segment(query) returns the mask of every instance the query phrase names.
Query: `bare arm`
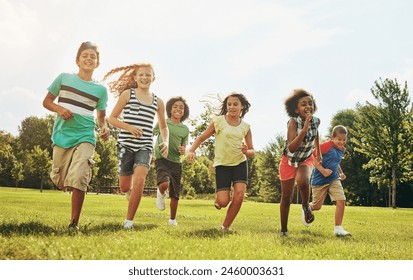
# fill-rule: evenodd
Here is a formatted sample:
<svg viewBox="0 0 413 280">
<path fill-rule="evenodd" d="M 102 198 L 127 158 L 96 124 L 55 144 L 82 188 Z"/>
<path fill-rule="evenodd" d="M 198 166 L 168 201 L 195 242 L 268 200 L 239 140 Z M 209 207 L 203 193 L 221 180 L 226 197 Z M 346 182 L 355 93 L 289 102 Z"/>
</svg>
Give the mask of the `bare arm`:
<svg viewBox="0 0 413 280">
<path fill-rule="evenodd" d="M 57 98 L 51 93 L 49 91 L 43 101 L 43 106 L 47 109 L 52 112 L 56 112 L 62 119 L 66 120 L 73 117 L 73 113 L 69 110 L 53 102 Z"/>
<path fill-rule="evenodd" d="M 159 144 L 161 151 L 162 156 L 165 158 L 168 156 L 169 144 L 169 132 L 166 121 L 165 114 L 165 107 L 163 102 L 159 97 L 158 99 L 158 112 L 157 112 L 159 128 L 161 137 L 163 142 Z"/>
<path fill-rule="evenodd" d="M 208 127 L 194 142 L 190 148 L 187 156 L 187 160 L 190 162 L 192 162 L 195 158 L 195 152 L 196 150 L 201 144 L 215 133 L 215 128 L 213 122 L 211 122 Z"/>
<path fill-rule="evenodd" d="M 346 176 L 343 172 L 340 165 L 338 166 L 339 176 L 340 180 L 345 180 L 346 178 Z"/>
<path fill-rule="evenodd" d="M 296 125 L 297 127 L 296 121 L 293 119 L 290 120 L 288 127 L 287 138 L 288 148 L 290 152 L 294 153 L 300 146 L 308 130 L 310 119 L 311 121 L 311 115 L 307 116 L 303 129 L 301 130 L 299 134 L 297 134 L 296 129 Z"/>
<path fill-rule="evenodd" d="M 244 154 L 248 157 L 252 157 L 255 155 L 255 151 L 253 145 L 252 139 L 252 135 L 251 130 L 249 130 L 244 139 L 245 141 L 242 146 L 242 150 L 243 154 Z"/>
<path fill-rule="evenodd" d="M 315 166 L 317 170 L 319 170 L 321 174 L 325 177 L 328 177 L 330 174 L 331 176 L 332 170 L 324 168 L 321 163 L 322 162 L 319 162 L 316 158 L 314 161 L 314 166 Z"/>
<path fill-rule="evenodd" d="M 134 135 L 134 136 L 140 138 L 143 134 L 143 130 L 139 127 L 128 124 L 120 120 L 119 121 L 119 117 L 130 98 L 130 90 L 125 90 L 119 97 L 117 102 L 112 111 L 108 120 L 110 124 L 118 128 L 128 131 Z"/>
<path fill-rule="evenodd" d="M 97 120 L 100 130 L 100 135 L 104 141 L 109 139 L 109 131 L 108 126 L 106 120 L 106 111 L 104 110 L 98 110 L 97 113 Z"/>
</svg>

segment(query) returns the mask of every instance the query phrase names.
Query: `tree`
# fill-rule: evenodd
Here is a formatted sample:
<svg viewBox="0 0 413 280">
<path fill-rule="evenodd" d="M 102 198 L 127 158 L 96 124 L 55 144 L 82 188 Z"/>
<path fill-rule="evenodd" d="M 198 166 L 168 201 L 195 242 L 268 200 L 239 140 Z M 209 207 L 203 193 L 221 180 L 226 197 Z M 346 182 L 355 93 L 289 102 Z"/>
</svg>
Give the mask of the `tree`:
<svg viewBox="0 0 413 280">
<path fill-rule="evenodd" d="M 27 157 L 27 171 L 30 175 L 25 177 L 29 177 L 32 179 L 29 183 L 37 185 L 40 184 L 40 191 L 42 192 L 45 182 L 49 186 L 51 186 L 51 181 L 49 176 L 52 164 L 49 153 L 47 149 L 42 150 L 37 144 L 30 152 Z"/>
<path fill-rule="evenodd" d="M 370 178 L 371 182 L 377 183 L 379 187 L 383 185 L 389 185 L 389 201 L 392 207 L 396 209 L 396 187 L 399 182 L 410 181 L 413 177 L 411 169 L 413 156 L 411 143 L 412 137 L 411 129 L 412 121 L 412 111 L 407 84 L 406 82 L 402 90 L 396 80 L 384 79 L 379 81 L 375 81 L 375 86 L 370 90 L 378 104 L 376 107 L 368 102 L 363 106 L 357 103 L 357 108 L 358 112 L 352 133 L 357 136 L 352 139 L 356 151 L 366 155 L 369 160 L 363 167 L 370 170 Z"/>
<path fill-rule="evenodd" d="M 11 175 L 13 179 L 15 182 L 15 187 L 17 187 L 19 182 L 23 181 L 24 180 L 23 165 L 22 163 L 16 160 L 13 162 L 13 166 L 11 171 Z"/>
<path fill-rule="evenodd" d="M 279 202 L 281 198 L 281 183 L 278 174 L 278 167 L 281 157 L 285 143 L 285 140 L 282 135 L 277 135 L 275 139 L 269 142 L 262 152 L 258 152 L 256 156 L 257 158 L 257 165 L 258 163 L 257 173 L 259 180 L 259 195 L 263 198 L 264 202 Z"/>
<path fill-rule="evenodd" d="M 194 127 L 194 131 L 190 132 L 190 136 L 195 139 L 199 136 L 206 130 L 209 125 L 211 120 L 211 116 L 213 115 L 215 111 L 214 107 L 211 104 L 207 103 L 204 105 L 205 111 L 198 117 L 194 119 L 189 119 L 190 125 Z M 206 155 L 212 161 L 214 157 L 214 143 L 215 141 L 213 136 L 202 143 L 199 148 L 202 155 Z"/>
<path fill-rule="evenodd" d="M 200 156 L 193 163 L 189 163 L 184 160 L 183 162 L 182 185 L 187 189 L 193 188 L 197 194 L 206 193 L 214 193 L 215 189 L 214 178 L 215 174 L 213 172 L 212 161 L 205 156 Z"/>
<path fill-rule="evenodd" d="M 329 131 L 331 132 L 336 125 L 344 125 L 348 130 L 346 150 L 340 165 L 347 177 L 343 184 L 347 202 L 353 205 L 375 206 L 380 205 L 381 199 L 381 192 L 371 184 L 369 180 L 369 171 L 362 168 L 368 161 L 367 157 L 362 153 L 355 151 L 353 141 L 352 143 L 352 138 L 357 136 L 353 134 L 357 112 L 354 110 L 348 109 L 346 110 L 342 110 L 336 113 L 333 117 L 330 124 Z"/>
<path fill-rule="evenodd" d="M 10 185 L 12 183 L 13 179 L 11 175 L 13 167 L 13 164 L 16 160 L 13 147 L 15 140 L 11 134 L 4 131 L 0 131 L 0 184 Z"/>
<path fill-rule="evenodd" d="M 33 116 L 25 118 L 21 123 L 19 127 L 19 136 L 21 143 L 21 148 L 28 151 L 32 150 L 36 145 L 40 147 L 41 151 L 47 149 L 50 155 L 52 155 L 52 143 L 51 136 L 53 128 L 54 116 L 49 114 L 45 117 L 41 118 Z"/>
<path fill-rule="evenodd" d="M 92 181 L 92 185 L 97 186 L 112 186 L 117 185 L 118 179 L 117 166 L 118 168 L 118 161 L 116 151 L 116 139 L 112 137 L 106 141 L 102 140 L 101 137 L 97 137 L 95 152 L 95 156 L 99 155 L 99 160 L 96 160 L 96 168 L 97 166 L 96 175 L 94 172 L 94 177 Z"/>
</svg>

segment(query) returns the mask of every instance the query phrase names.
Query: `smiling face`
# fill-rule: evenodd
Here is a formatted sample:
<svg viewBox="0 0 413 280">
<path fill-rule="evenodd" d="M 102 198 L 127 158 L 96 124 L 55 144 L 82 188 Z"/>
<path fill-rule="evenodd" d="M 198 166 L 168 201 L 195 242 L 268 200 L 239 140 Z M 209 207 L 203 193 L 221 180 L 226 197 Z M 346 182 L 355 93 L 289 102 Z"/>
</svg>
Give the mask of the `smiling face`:
<svg viewBox="0 0 413 280">
<path fill-rule="evenodd" d="M 99 65 L 98 56 L 97 52 L 93 49 L 86 49 L 81 52 L 79 57 L 76 61 L 76 63 L 81 70 L 86 71 L 92 71 L 96 69 Z"/>
<path fill-rule="evenodd" d="M 136 71 L 135 79 L 137 83 L 138 87 L 138 88 L 149 89 L 151 83 L 155 80 L 154 73 L 151 67 L 143 66 L 144 67 L 139 67 Z"/>
<path fill-rule="evenodd" d="M 303 96 L 305 97 L 300 98 L 297 103 L 297 107 L 295 111 L 297 114 L 299 116 L 304 119 L 305 119 L 307 114 L 313 114 L 314 110 L 314 106 L 313 99 L 309 96 Z"/>
<path fill-rule="evenodd" d="M 181 119 L 185 112 L 185 106 L 183 102 L 181 101 L 177 101 L 172 105 L 171 112 L 171 120 L 178 122 L 180 122 Z"/>
<path fill-rule="evenodd" d="M 333 146 L 338 149 L 342 149 L 341 150 L 345 147 L 347 140 L 347 134 L 343 133 L 338 133 L 332 136 L 332 138 Z"/>
<path fill-rule="evenodd" d="M 233 117 L 239 117 L 241 113 L 241 111 L 244 107 L 238 97 L 233 96 L 229 96 L 231 97 L 228 97 L 226 105 L 227 109 L 227 114 Z"/>
</svg>

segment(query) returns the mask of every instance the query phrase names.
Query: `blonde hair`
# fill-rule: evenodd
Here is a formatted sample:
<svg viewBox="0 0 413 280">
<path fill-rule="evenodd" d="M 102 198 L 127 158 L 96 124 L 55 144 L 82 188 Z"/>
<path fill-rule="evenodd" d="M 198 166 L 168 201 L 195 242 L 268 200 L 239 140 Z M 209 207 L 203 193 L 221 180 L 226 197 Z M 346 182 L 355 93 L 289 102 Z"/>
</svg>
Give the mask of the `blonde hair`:
<svg viewBox="0 0 413 280">
<path fill-rule="evenodd" d="M 111 76 L 121 71 L 121 73 L 117 80 L 112 81 L 108 83 L 109 91 L 115 93 L 115 97 L 119 96 L 127 89 L 137 87 L 137 84 L 135 80 L 136 72 L 139 68 L 143 67 L 147 67 L 151 68 L 153 74 L 155 77 L 155 73 L 153 67 L 150 63 L 140 63 L 136 64 L 132 64 L 127 66 L 118 67 L 111 70 L 104 76 L 103 81 L 108 79 Z"/>
</svg>

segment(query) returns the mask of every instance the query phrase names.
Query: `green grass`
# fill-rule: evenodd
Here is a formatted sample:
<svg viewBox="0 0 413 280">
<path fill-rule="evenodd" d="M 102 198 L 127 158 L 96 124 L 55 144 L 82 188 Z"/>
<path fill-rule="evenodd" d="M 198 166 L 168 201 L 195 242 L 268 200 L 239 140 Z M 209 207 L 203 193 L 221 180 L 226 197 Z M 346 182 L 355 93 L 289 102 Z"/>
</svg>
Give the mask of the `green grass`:
<svg viewBox="0 0 413 280">
<path fill-rule="evenodd" d="M 346 207 L 344 227 L 352 233 L 352 237 L 337 238 L 333 234 L 335 206 L 325 205 L 320 211 L 315 212 L 316 218 L 313 224 L 308 228 L 301 225 L 300 205 L 292 205 L 289 220 L 289 237 L 279 237 L 279 205 L 246 201 L 232 226 L 234 231 L 230 233 L 221 232 L 219 229 L 227 209 L 216 210 L 211 200 L 180 200 L 177 219 L 180 227 L 171 227 L 167 225 L 169 210 L 159 212 L 155 206 L 155 197 L 144 197 L 135 218 L 135 228 L 131 231 L 122 231 L 122 224 L 126 212 L 127 202 L 124 196 L 88 193 L 86 197 L 80 223 L 80 233 L 71 236 L 67 230 L 70 214 L 70 195 L 57 191 L 43 191 L 28 189 L 0 188 L 0 260 L 31 260 L 183 260 L 413 260 L 413 209 L 397 209 L 366 207 Z"/>
</svg>

